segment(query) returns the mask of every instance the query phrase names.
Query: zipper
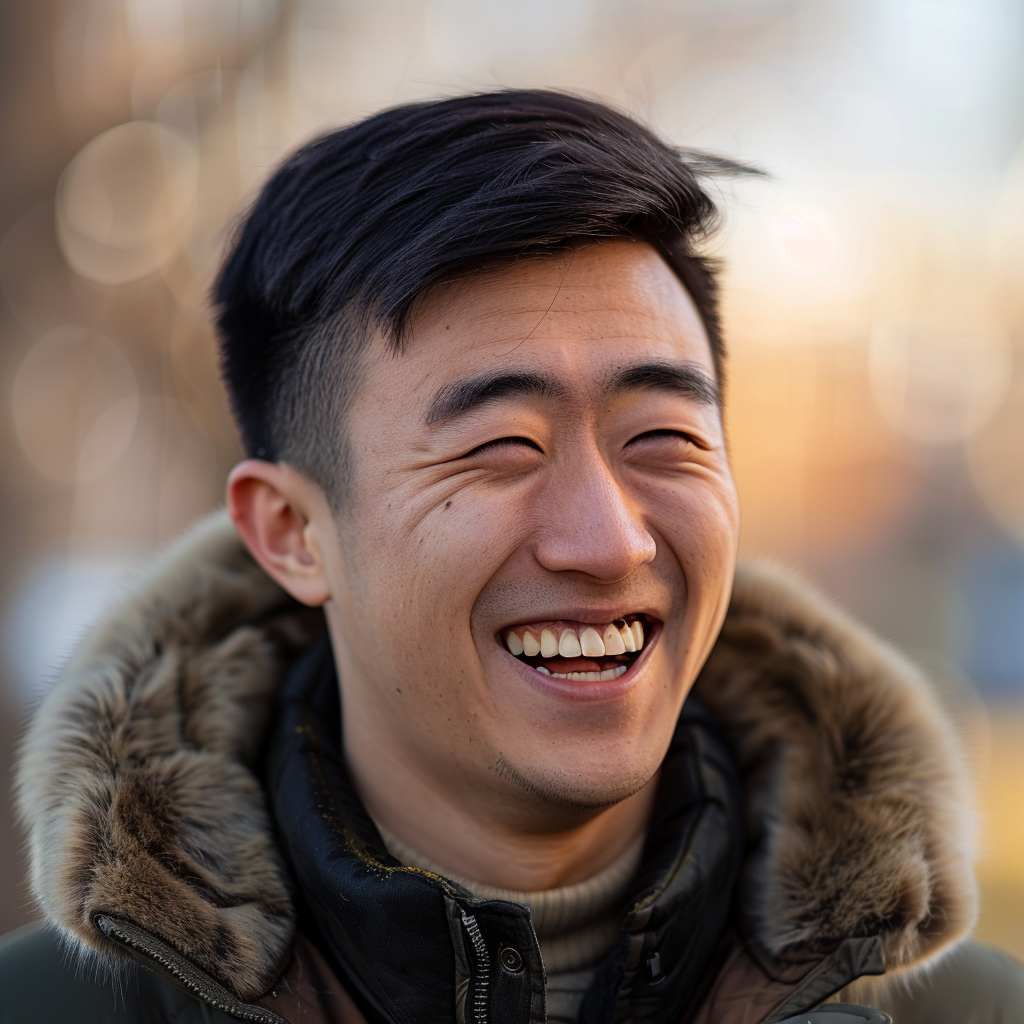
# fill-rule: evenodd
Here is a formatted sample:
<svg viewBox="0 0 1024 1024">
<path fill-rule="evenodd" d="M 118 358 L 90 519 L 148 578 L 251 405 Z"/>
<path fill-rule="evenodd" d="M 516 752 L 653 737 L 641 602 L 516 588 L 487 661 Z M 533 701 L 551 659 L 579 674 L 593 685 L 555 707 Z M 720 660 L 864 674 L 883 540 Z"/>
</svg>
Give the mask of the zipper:
<svg viewBox="0 0 1024 1024">
<path fill-rule="evenodd" d="M 237 1019 L 255 1024 L 288 1024 L 285 1020 L 273 1011 L 242 1002 L 225 987 L 205 972 L 198 968 L 169 944 L 127 919 L 97 913 L 93 919 L 95 925 L 105 937 L 119 944 L 137 960 L 183 989 L 197 999 Z"/>
<path fill-rule="evenodd" d="M 474 1024 L 487 1024 L 488 1014 L 488 999 L 491 967 L 490 956 L 475 916 L 462 911 L 461 918 L 473 948 L 476 970 L 473 990 L 472 1011 Z"/>
</svg>

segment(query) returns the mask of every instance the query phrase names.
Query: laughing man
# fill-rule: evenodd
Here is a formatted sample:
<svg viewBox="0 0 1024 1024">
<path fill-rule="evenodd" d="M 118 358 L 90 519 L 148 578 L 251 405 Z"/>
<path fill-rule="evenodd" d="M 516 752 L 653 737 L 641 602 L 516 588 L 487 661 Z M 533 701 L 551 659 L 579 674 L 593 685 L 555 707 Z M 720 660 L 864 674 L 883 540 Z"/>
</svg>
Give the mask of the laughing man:
<svg viewBox="0 0 1024 1024">
<path fill-rule="evenodd" d="M 1024 1022 L 1024 971 L 1006 957 L 965 940 L 976 914 L 963 769 L 948 727 L 917 671 L 813 594 L 766 567 L 735 566 L 739 516 L 723 431 L 724 350 L 717 317 L 715 269 L 700 253 L 716 215 L 705 181 L 743 168 L 671 148 L 638 123 L 597 103 L 550 92 L 499 92 L 389 110 L 305 145 L 276 172 L 243 222 L 215 286 L 225 379 L 249 457 L 230 474 L 227 510 L 179 542 L 86 640 L 36 715 L 20 757 L 19 796 L 30 839 L 33 889 L 49 924 L 11 937 L 0 952 L 4 1021 L 313 1024 L 747 1024 L 794 1020 L 835 1024 L 955 1024 Z"/>
</svg>

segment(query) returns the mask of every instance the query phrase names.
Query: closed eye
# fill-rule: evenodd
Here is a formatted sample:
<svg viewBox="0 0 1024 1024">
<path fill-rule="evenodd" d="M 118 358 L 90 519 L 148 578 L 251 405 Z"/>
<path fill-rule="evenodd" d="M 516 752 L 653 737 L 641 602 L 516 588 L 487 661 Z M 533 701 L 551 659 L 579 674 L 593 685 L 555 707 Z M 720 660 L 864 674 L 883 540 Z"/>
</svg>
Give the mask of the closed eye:
<svg viewBox="0 0 1024 1024">
<path fill-rule="evenodd" d="M 693 435 L 682 431 L 670 429 L 658 429 L 643 433 L 630 440 L 627 446 L 649 441 L 656 441 L 665 439 L 690 443 L 703 450 L 709 450 L 708 446 Z"/>
<path fill-rule="evenodd" d="M 499 451 L 503 448 L 514 446 L 525 446 L 542 453 L 543 450 L 536 442 L 528 438 L 520 436 L 512 436 L 494 439 L 480 445 L 466 453 L 460 458 L 467 458 L 490 451 Z"/>
</svg>

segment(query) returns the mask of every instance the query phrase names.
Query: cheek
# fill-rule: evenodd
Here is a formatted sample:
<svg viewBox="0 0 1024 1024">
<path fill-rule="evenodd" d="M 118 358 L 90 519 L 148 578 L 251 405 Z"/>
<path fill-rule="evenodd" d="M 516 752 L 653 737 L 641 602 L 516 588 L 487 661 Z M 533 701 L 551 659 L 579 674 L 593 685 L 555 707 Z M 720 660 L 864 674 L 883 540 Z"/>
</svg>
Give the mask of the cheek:
<svg viewBox="0 0 1024 1024">
<path fill-rule="evenodd" d="M 712 565 L 718 562 L 726 551 L 734 554 L 739 534 L 738 496 L 730 474 L 722 473 L 691 478 L 648 488 L 642 498 L 653 524 L 681 555 L 685 553 L 687 562 L 709 560 Z"/>
<path fill-rule="evenodd" d="M 719 622 L 729 595 L 735 564 L 739 533 L 738 498 L 730 476 L 699 481 L 683 486 L 667 487 L 649 495 L 648 507 L 652 525 L 659 533 L 672 552 L 684 575 L 688 597 L 686 612 L 689 619 L 699 618 L 709 627 Z"/>
<path fill-rule="evenodd" d="M 378 637 L 378 651 L 366 676 L 377 680 L 382 696 L 406 722 L 410 743 L 444 751 L 460 760 L 463 754 L 448 747 L 460 729 L 471 729 L 479 741 L 471 750 L 485 749 L 484 735 L 487 730 L 489 693 L 471 627 L 472 613 L 480 593 L 521 542 L 523 516 L 514 515 L 507 501 L 491 505 L 456 496 L 448 506 L 442 504 L 402 535 L 403 541 L 382 552 L 388 563 L 378 575 L 371 603 L 396 625 L 391 636 Z"/>
<path fill-rule="evenodd" d="M 528 531 L 529 512 L 507 494 L 489 500 L 487 495 L 456 495 L 414 520 L 382 510 L 371 533 L 364 534 L 360 545 L 367 606 L 364 615 L 376 615 L 393 623 L 403 649 L 414 649 L 419 657 L 430 656 L 452 667 L 452 660 L 471 655 L 474 649 L 469 628 L 471 612 L 482 589 L 523 541 Z"/>
</svg>

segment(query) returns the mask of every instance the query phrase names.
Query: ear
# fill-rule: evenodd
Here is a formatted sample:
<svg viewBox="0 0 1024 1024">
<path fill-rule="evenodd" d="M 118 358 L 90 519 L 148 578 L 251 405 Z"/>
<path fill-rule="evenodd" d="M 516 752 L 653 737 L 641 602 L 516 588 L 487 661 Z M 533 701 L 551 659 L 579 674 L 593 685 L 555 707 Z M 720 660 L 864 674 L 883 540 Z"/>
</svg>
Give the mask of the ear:
<svg viewBox="0 0 1024 1024">
<path fill-rule="evenodd" d="M 235 466 L 228 477 L 227 492 L 228 509 L 239 533 L 257 563 L 285 590 L 299 601 L 309 606 L 320 606 L 332 597 L 322 551 L 313 526 L 313 511 L 321 504 L 326 505 L 326 499 L 313 482 L 287 464 L 248 459 Z"/>
</svg>

